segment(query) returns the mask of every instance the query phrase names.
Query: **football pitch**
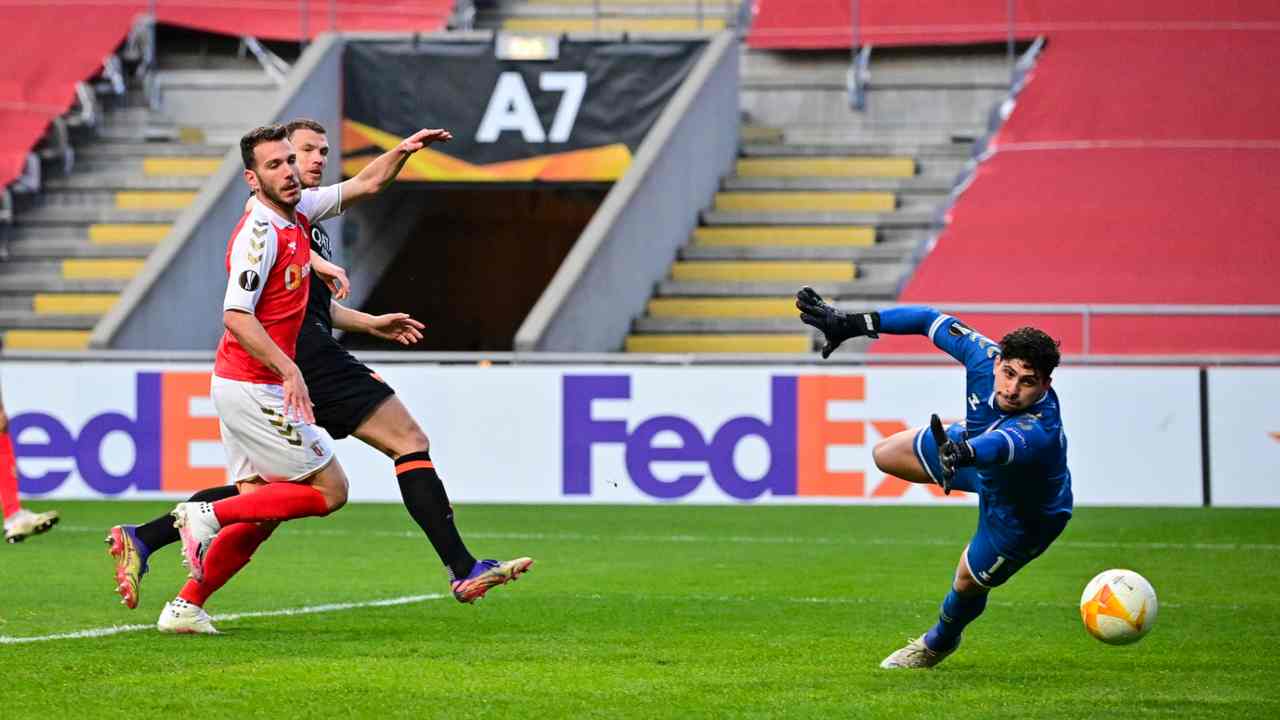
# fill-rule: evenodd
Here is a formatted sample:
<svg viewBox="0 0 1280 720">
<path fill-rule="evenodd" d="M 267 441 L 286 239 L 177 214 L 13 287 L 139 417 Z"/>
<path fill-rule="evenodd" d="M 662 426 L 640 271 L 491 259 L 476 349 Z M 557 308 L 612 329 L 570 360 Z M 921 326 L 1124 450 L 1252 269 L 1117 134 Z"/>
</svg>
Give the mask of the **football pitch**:
<svg viewBox="0 0 1280 720">
<path fill-rule="evenodd" d="M 482 557 L 533 556 L 532 572 L 470 607 L 454 602 L 430 546 L 399 505 L 353 505 L 329 517 L 283 525 L 247 568 L 208 603 L 222 636 L 167 636 L 149 628 L 185 578 L 175 546 L 154 554 L 136 611 L 119 606 L 102 538 L 113 523 L 143 521 L 169 507 L 158 503 L 59 502 L 64 521 L 50 534 L 0 549 L 0 706 L 5 717 L 573 717 L 974 717 L 1280 717 L 1280 511 L 1244 510 L 1079 508 L 1064 535 L 1046 554 L 999 588 L 955 655 L 933 671 L 883 671 L 879 660 L 932 625 L 961 549 L 976 522 L 976 508 L 601 506 L 458 506 L 458 522 L 473 552 Z M 1161 602 L 1157 625 L 1137 646 L 1107 647 L 1085 634 L 1076 604 L 1092 575 L 1112 566 L 1138 570 L 1154 584 Z"/>
</svg>

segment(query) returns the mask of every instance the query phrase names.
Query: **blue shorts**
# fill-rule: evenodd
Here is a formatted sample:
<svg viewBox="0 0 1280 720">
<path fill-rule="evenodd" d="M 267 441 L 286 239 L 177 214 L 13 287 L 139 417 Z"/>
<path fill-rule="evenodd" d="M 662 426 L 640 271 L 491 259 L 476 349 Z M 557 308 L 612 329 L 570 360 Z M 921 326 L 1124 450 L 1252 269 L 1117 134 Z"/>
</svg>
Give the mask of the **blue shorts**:
<svg viewBox="0 0 1280 720">
<path fill-rule="evenodd" d="M 997 547 L 988 523 L 993 522 L 984 498 L 980 504 L 978 529 L 972 537 L 965 555 L 971 576 L 984 588 L 994 588 L 1004 583 L 1020 569 L 1044 551 L 1064 529 L 1070 514 L 1047 516 L 1035 536 L 1002 551 Z M 914 444 L 917 457 L 935 482 L 942 478 L 942 470 L 938 458 L 938 449 L 927 427 L 917 433 Z M 980 494 L 980 480 L 977 467 L 960 467 L 951 484 L 953 489 Z M 960 422 L 946 428 L 947 436 L 954 440 L 964 439 L 964 427 Z"/>
<path fill-rule="evenodd" d="M 943 475 L 938 456 L 938 448 L 929 429 L 925 427 L 917 433 L 914 443 L 915 454 L 933 481 L 940 486 Z M 978 470 L 973 466 L 959 468 L 951 483 L 953 489 L 969 492 L 977 493 L 979 486 Z M 945 429 L 949 438 L 956 441 L 964 439 L 964 429 L 962 423 L 955 423 Z"/>
<path fill-rule="evenodd" d="M 1013 547 L 1002 550 L 998 549 L 988 525 L 987 513 L 981 511 L 978 527 L 970 541 L 964 557 L 971 575 L 978 584 L 985 588 L 993 588 L 1003 584 L 1020 569 L 1040 555 L 1062 532 L 1070 518 L 1068 514 L 1045 516 L 1036 535 L 1019 542 Z"/>
</svg>

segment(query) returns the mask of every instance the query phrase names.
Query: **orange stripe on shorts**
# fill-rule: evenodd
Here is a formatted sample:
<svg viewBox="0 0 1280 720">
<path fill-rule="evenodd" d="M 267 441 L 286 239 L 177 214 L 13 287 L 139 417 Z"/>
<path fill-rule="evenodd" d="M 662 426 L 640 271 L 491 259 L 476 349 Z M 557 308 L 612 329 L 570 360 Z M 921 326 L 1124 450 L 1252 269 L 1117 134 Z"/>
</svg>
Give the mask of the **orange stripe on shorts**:
<svg viewBox="0 0 1280 720">
<path fill-rule="evenodd" d="M 434 465 L 432 461 L 426 460 L 418 460 L 396 465 L 396 473 L 398 474 L 420 469 L 433 469 Z"/>
</svg>

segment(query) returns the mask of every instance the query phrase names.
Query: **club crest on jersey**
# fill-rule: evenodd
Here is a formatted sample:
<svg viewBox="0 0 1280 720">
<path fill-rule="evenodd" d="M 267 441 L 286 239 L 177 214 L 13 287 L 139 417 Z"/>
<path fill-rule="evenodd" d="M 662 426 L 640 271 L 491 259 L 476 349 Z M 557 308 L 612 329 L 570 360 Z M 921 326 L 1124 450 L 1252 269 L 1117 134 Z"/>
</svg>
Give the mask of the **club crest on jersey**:
<svg viewBox="0 0 1280 720">
<path fill-rule="evenodd" d="M 260 286 L 260 277 L 258 273 L 253 270 L 245 270 L 238 276 L 238 284 L 245 292 L 254 292 Z"/>
</svg>

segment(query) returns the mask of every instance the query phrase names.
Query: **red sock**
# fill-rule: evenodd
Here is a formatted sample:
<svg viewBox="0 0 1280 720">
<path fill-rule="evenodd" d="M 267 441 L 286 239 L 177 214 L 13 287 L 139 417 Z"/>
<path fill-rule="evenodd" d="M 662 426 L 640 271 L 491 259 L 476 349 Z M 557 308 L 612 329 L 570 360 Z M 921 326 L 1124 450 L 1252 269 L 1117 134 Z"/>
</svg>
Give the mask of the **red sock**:
<svg viewBox="0 0 1280 720">
<path fill-rule="evenodd" d="M 9 433 L 0 433 L 0 509 L 3 513 L 3 517 L 7 519 L 21 509 L 18 492 L 18 480 L 16 470 L 16 462 L 11 439 Z"/>
<path fill-rule="evenodd" d="M 256 550 L 273 532 L 275 524 L 237 523 L 223 528 L 215 537 L 205 557 L 203 582 L 188 580 L 177 597 L 202 607 L 207 599 L 247 564 Z"/>
<path fill-rule="evenodd" d="M 317 490 L 309 485 L 290 482 L 272 482 L 255 491 L 213 503 L 214 511 L 220 525 L 225 526 L 245 522 L 282 521 L 304 517 L 325 515 L 329 512 L 324 496 Z"/>
</svg>

